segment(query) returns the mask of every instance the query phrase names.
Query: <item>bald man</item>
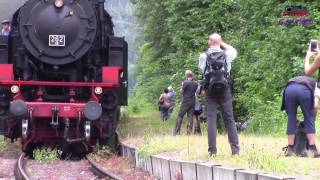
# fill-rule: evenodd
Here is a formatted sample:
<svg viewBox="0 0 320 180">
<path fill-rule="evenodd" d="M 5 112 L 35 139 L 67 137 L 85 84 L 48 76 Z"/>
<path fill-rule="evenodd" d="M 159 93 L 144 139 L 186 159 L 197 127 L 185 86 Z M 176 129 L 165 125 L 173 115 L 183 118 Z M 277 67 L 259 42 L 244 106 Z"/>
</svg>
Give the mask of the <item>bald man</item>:
<svg viewBox="0 0 320 180">
<path fill-rule="evenodd" d="M 238 155 L 240 150 L 239 144 L 239 140 L 234 119 L 233 110 L 231 88 L 229 85 L 225 91 L 219 96 L 213 95 L 206 91 L 206 100 L 207 120 L 208 142 L 209 147 L 208 150 L 210 155 L 215 156 L 217 152 L 216 142 L 217 130 L 217 123 L 216 125 L 217 117 L 217 105 L 220 105 L 224 122 L 228 133 L 228 138 L 232 151 L 232 155 Z M 208 43 L 209 47 L 207 51 L 201 54 L 199 58 L 199 63 L 198 65 L 203 74 L 206 74 L 207 69 L 207 55 L 215 52 L 219 52 L 223 51 L 225 54 L 226 65 L 227 69 L 227 73 L 229 74 L 231 69 L 231 64 L 237 56 L 237 51 L 230 45 L 222 41 L 221 35 L 215 33 L 209 36 Z"/>
</svg>

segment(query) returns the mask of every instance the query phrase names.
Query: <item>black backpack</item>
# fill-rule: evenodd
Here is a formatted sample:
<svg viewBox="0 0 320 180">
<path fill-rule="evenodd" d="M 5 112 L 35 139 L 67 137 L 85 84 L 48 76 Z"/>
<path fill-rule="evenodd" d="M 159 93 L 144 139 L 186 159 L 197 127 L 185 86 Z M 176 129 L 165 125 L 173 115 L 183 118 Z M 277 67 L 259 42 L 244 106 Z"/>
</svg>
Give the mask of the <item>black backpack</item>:
<svg viewBox="0 0 320 180">
<path fill-rule="evenodd" d="M 309 144 L 308 142 L 306 133 L 304 131 L 304 122 L 297 121 L 297 130 L 295 134 L 295 138 L 293 150 L 296 155 L 299 156 L 304 157 L 308 156 L 307 155 L 306 151 L 307 152 Z M 284 146 L 283 151 L 287 151 L 287 148 L 289 147 L 285 147 Z"/>
<path fill-rule="evenodd" d="M 304 129 L 304 123 L 302 122 L 300 122 L 298 126 L 298 129 L 296 133 L 294 145 L 294 151 L 296 155 L 304 157 L 308 155 L 305 154 L 308 149 L 308 145 L 309 145 L 307 138 L 307 136 L 303 129 Z"/>
<path fill-rule="evenodd" d="M 205 87 L 208 91 L 210 95 L 221 95 L 229 86 L 230 76 L 229 76 L 227 64 L 226 59 L 226 55 L 224 51 L 220 51 L 216 52 L 206 53 L 207 57 L 206 63 L 205 74 L 205 79 L 206 83 Z"/>
</svg>

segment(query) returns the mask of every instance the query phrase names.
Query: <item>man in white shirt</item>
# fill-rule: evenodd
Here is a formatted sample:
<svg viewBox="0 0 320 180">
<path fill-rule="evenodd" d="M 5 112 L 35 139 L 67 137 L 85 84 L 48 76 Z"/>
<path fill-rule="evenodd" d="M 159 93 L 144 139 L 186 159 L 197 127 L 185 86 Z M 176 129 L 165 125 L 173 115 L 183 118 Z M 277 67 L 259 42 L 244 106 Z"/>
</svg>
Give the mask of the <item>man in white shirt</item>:
<svg viewBox="0 0 320 180">
<path fill-rule="evenodd" d="M 217 152 L 216 144 L 217 128 L 216 119 L 217 121 L 217 105 L 220 104 L 223 118 L 228 134 L 228 138 L 232 151 L 232 155 L 238 155 L 240 151 L 239 142 L 236 126 L 234 119 L 233 110 L 231 89 L 229 85 L 224 91 L 222 95 L 217 97 L 211 94 L 206 89 L 206 101 L 207 115 L 208 137 L 208 143 L 209 147 L 208 149 L 210 156 L 215 156 Z M 214 52 L 219 52 L 223 51 L 225 54 L 225 58 L 227 66 L 227 73 L 230 73 L 231 68 L 231 64 L 237 56 L 237 51 L 230 45 L 222 41 L 221 36 L 215 33 L 209 36 L 208 43 L 209 47 L 207 52 L 201 54 L 199 58 L 199 63 L 198 65 L 203 74 L 207 74 L 207 55 Z"/>
</svg>

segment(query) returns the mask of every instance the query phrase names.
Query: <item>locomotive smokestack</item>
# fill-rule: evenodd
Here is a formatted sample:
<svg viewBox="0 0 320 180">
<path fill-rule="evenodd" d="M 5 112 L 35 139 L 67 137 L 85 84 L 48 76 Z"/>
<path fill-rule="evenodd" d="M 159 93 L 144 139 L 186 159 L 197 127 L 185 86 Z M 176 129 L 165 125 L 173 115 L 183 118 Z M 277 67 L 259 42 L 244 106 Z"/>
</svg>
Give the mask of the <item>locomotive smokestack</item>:
<svg viewBox="0 0 320 180">
<path fill-rule="evenodd" d="M 107 47 L 106 46 L 106 40 L 105 35 L 106 37 L 105 30 L 106 32 L 105 25 L 104 27 L 106 21 L 105 12 L 105 8 L 104 6 L 105 0 L 98 0 L 99 6 L 98 4 L 99 8 L 99 18 L 101 22 L 102 22 L 100 26 L 101 30 L 101 36 L 102 34 L 101 43 L 103 48 Z"/>
</svg>

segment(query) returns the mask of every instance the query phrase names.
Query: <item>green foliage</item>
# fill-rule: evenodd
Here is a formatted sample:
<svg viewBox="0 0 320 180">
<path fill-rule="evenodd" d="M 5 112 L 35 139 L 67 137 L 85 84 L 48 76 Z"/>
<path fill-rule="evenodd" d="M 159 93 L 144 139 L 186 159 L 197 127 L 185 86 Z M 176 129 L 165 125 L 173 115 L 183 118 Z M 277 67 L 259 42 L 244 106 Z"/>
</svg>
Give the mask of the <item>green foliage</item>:
<svg viewBox="0 0 320 180">
<path fill-rule="evenodd" d="M 285 162 L 281 161 L 279 161 L 279 158 L 269 154 L 262 154 L 258 152 L 250 152 L 247 157 L 247 160 L 250 167 L 257 169 L 263 169 L 267 171 L 274 172 L 285 172 L 288 168 L 287 164 Z"/>
<path fill-rule="evenodd" d="M 121 134 L 122 138 L 135 137 L 139 137 L 139 139 L 147 140 L 148 139 L 152 136 L 157 135 L 163 135 L 172 134 L 173 131 L 172 131 L 175 124 L 175 120 L 171 119 L 167 121 L 163 122 L 160 118 L 160 114 L 156 112 L 156 114 L 146 116 L 143 113 L 143 117 L 139 116 L 130 116 L 131 119 L 128 120 L 121 123 L 121 125 L 119 128 L 119 134 Z M 184 121 L 183 127 L 186 126 L 186 121 Z M 184 131 L 184 129 L 181 130 Z"/>
<path fill-rule="evenodd" d="M 271 1 L 257 0 L 250 1 L 234 0 L 211 1 L 207 0 L 134 0 L 140 24 L 143 26 L 144 41 L 140 49 L 140 57 L 135 70 L 138 83 L 135 89 L 137 94 L 146 98 L 148 102 L 155 102 L 164 87 L 172 85 L 178 93 L 185 69 L 192 69 L 196 74 L 196 78 L 199 73 L 197 66 L 199 54 L 207 49 L 207 37 L 214 32 L 220 33 L 225 41 L 235 47 L 238 51 L 238 56 L 233 65 L 232 73 L 234 78 L 234 86 L 235 90 L 234 101 L 235 116 L 238 121 L 249 115 L 252 120 L 248 131 L 265 133 L 278 132 L 283 132 L 286 122 L 285 115 L 280 110 L 282 90 L 286 83 L 291 77 L 303 74 L 303 61 L 310 39 L 320 39 L 319 28 L 320 15 L 318 2 L 304 1 L 299 2 L 270 0 Z M 277 24 L 281 13 L 287 5 L 307 5 L 314 25 L 283 25 Z"/>
<path fill-rule="evenodd" d="M 6 149 L 7 143 L 6 144 L 5 140 L 3 136 L 0 136 L 0 152 Z"/>
<path fill-rule="evenodd" d="M 54 148 L 38 148 L 33 151 L 33 156 L 35 160 L 40 162 L 41 163 L 47 162 L 51 162 L 55 161 L 59 159 L 62 153 L 62 151 Z"/>
<path fill-rule="evenodd" d="M 151 99 L 149 99 L 140 93 L 132 92 L 129 99 L 129 106 L 123 109 L 125 110 L 123 112 L 126 116 L 126 114 L 135 115 L 147 115 L 152 113 L 156 111 L 157 110 L 155 106 L 157 103 L 157 99 L 155 99 L 152 103 Z"/>
</svg>

